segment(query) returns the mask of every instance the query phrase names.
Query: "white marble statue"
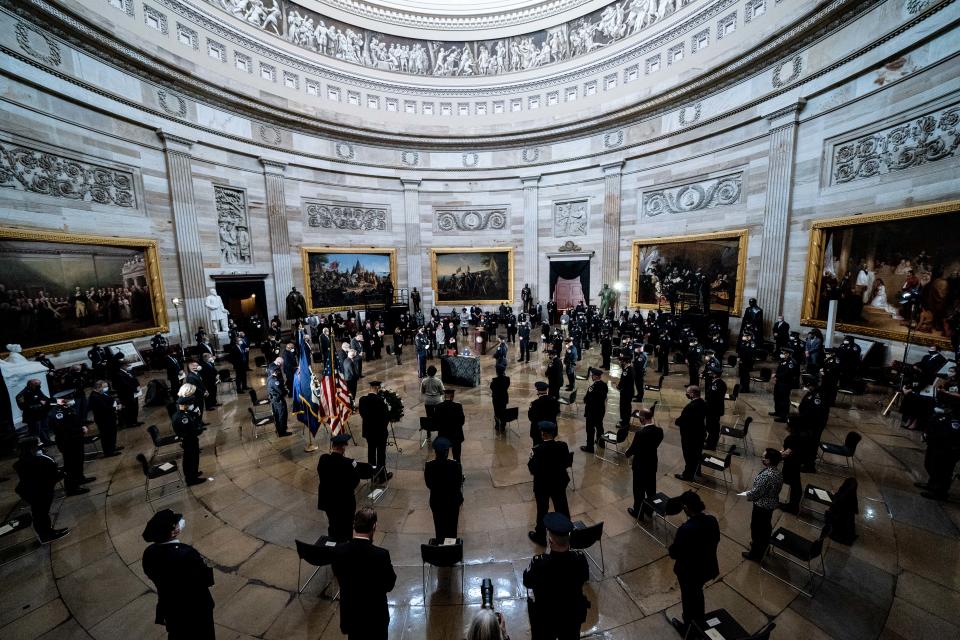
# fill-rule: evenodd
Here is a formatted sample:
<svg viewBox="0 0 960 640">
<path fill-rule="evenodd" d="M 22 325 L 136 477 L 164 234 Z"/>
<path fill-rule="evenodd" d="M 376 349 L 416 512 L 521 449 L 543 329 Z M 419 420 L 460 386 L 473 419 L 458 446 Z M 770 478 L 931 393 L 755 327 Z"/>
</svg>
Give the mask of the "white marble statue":
<svg viewBox="0 0 960 640">
<path fill-rule="evenodd" d="M 18 344 L 8 344 L 4 347 L 9 353 L 5 359 L 0 359 L 0 373 L 7 389 L 11 411 L 10 416 L 14 425 L 18 425 L 22 419 L 22 413 L 16 402 L 16 397 L 23 389 L 29 380 L 36 379 L 40 381 L 43 392 L 48 396 L 50 395 L 45 366 L 38 362 L 29 360 L 22 355 L 22 347 Z"/>
<path fill-rule="evenodd" d="M 226 331 L 228 314 L 221 297 L 217 293 L 215 288 L 209 288 L 209 294 L 205 300 L 205 305 L 208 309 L 210 314 L 211 327 L 216 331 Z"/>
<path fill-rule="evenodd" d="M 18 344 L 8 344 L 4 346 L 8 352 L 8 357 L 0 360 L 5 365 L 17 365 L 30 362 L 22 354 L 22 347 Z"/>
</svg>

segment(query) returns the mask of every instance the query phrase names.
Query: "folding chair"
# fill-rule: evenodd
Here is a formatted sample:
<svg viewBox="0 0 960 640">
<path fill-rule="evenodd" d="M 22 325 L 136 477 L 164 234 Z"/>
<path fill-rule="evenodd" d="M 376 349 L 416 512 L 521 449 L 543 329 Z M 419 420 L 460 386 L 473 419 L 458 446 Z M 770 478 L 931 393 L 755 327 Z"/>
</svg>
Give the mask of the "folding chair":
<svg viewBox="0 0 960 640">
<path fill-rule="evenodd" d="M 253 406 L 260 406 L 265 405 L 269 403 L 269 399 L 259 399 L 255 389 L 249 389 L 248 393 Z"/>
<path fill-rule="evenodd" d="M 389 424 L 389 436 L 386 445 L 395 447 L 398 454 L 402 454 L 402 448 L 399 446 L 395 432 L 394 426 L 394 422 L 390 421 Z"/>
<path fill-rule="evenodd" d="M 833 493 L 823 488 L 811 484 L 807 484 L 803 492 L 799 505 L 799 511 L 806 511 L 810 513 L 825 517 L 826 511 L 832 506 L 834 497 Z M 822 527 L 816 523 L 805 520 L 802 521 L 818 529 Z M 814 507 L 815 504 L 825 508 L 822 510 Z"/>
<path fill-rule="evenodd" d="M 229 386 L 235 381 L 232 377 L 229 369 L 226 368 L 218 370 L 218 377 L 217 381 L 218 393 L 220 386 L 225 384 Z"/>
<path fill-rule="evenodd" d="M 738 427 L 739 417 L 738 416 L 733 426 L 721 425 L 720 434 L 723 437 L 728 437 L 741 442 L 745 454 L 749 454 L 749 447 L 752 446 L 752 438 L 748 439 L 749 428 L 753 420 L 753 416 L 748 416 L 745 420 L 742 426 Z M 732 445 L 728 451 L 732 451 L 736 445 Z"/>
<path fill-rule="evenodd" d="M 566 398 L 562 396 L 558 399 L 560 405 L 568 406 L 577 405 L 577 389 L 573 389 Z"/>
<path fill-rule="evenodd" d="M 766 386 L 770 381 L 772 377 L 772 372 L 770 368 L 766 367 L 762 367 L 759 371 L 760 371 L 759 377 L 750 376 L 750 380 L 753 382 L 764 383 L 763 392 L 769 391 Z"/>
<path fill-rule="evenodd" d="M 176 461 L 167 462 L 157 465 L 150 465 L 141 452 L 136 458 L 142 469 L 145 479 L 145 500 L 153 511 L 153 501 L 185 490 L 186 485 L 180 473 L 179 467 Z M 161 483 L 157 486 L 151 487 L 151 481 L 167 478 L 167 481 Z M 178 486 L 174 491 L 167 493 L 166 488 L 174 484 Z M 151 492 L 157 492 L 161 495 L 151 498 Z"/>
<path fill-rule="evenodd" d="M 606 431 L 600 436 L 600 440 L 604 443 L 604 447 L 595 447 L 594 452 L 595 457 L 602 460 L 619 466 L 619 462 L 606 458 L 605 453 L 609 446 L 614 446 L 614 453 L 624 456 L 624 452 L 620 450 L 620 445 L 625 442 L 629 433 L 629 427 L 622 427 L 614 431 Z"/>
<path fill-rule="evenodd" d="M 100 442 L 100 436 L 97 434 L 83 436 L 84 456 L 85 460 L 91 460 L 101 456 L 102 454 L 102 448 Z"/>
<path fill-rule="evenodd" d="M 179 445 L 181 441 L 180 437 L 175 434 L 171 434 L 166 436 L 160 436 L 158 427 L 155 425 L 149 425 L 146 429 L 154 446 L 154 450 L 150 459 L 151 463 L 159 457 L 171 454 L 165 452 L 161 455 L 161 448 L 168 447 L 175 445 Z"/>
<path fill-rule="evenodd" d="M 432 441 L 431 431 L 432 432 L 437 430 L 433 423 L 432 418 L 420 416 L 419 421 L 419 431 L 424 432 L 420 444 L 421 449 L 426 445 Z"/>
<path fill-rule="evenodd" d="M 254 439 L 258 439 L 259 435 L 258 428 L 264 426 L 273 422 L 273 418 L 272 413 L 268 415 L 257 415 L 252 407 L 248 407 L 248 411 L 250 416 L 250 420 L 253 428 Z M 239 425 L 240 438 L 242 439 L 242 421 Z"/>
<path fill-rule="evenodd" d="M 582 521 L 576 521 L 570 536 L 570 548 L 583 551 L 589 560 L 599 569 L 601 574 L 605 574 L 605 564 L 602 545 L 603 521 L 597 523 L 589 526 L 585 525 Z M 601 560 L 599 564 L 587 550 L 595 544 L 599 544 Z"/>
<path fill-rule="evenodd" d="M 658 383 L 655 385 L 648 384 L 644 384 L 644 390 L 658 393 L 658 402 L 663 402 L 662 394 L 662 390 L 663 382 L 666 376 L 665 375 L 661 375 L 658 380 Z"/>
<path fill-rule="evenodd" d="M 702 626 L 698 621 L 692 621 L 684 636 L 684 640 L 694 640 L 700 638 L 722 638 L 726 640 L 769 640 L 771 633 L 776 626 L 775 622 L 767 622 L 760 630 L 753 634 L 748 633 L 724 608 L 707 612 L 704 617 L 705 622 Z"/>
<path fill-rule="evenodd" d="M 639 513 L 635 524 L 645 533 L 651 537 L 659 544 L 667 548 L 668 542 L 669 527 L 673 527 L 674 533 L 680 526 L 667 519 L 667 515 L 675 515 L 667 512 L 668 503 L 673 499 L 662 492 L 657 492 L 652 499 L 648 498 L 643 501 L 646 506 L 652 509 L 651 530 L 649 531 L 640 524 Z M 656 536 L 657 522 L 662 522 L 664 533 L 664 538 L 662 541 Z"/>
<path fill-rule="evenodd" d="M 519 418 L 519 407 L 507 407 L 504 414 L 504 429 L 503 433 L 506 437 L 510 423 L 517 422 Z M 515 435 L 519 438 L 519 432 L 514 431 Z"/>
<path fill-rule="evenodd" d="M 306 587 L 323 567 L 332 565 L 333 559 L 333 552 L 337 543 L 331 540 L 326 536 L 322 536 L 313 544 L 295 540 L 297 552 L 299 558 L 298 567 L 298 595 L 302 594 Z M 301 586 L 302 566 L 304 562 L 317 568 Z M 325 584 L 320 593 L 322 597 L 333 580 L 332 570 L 330 578 Z"/>
<path fill-rule="evenodd" d="M 255 356 L 254 362 L 256 368 L 262 368 L 266 367 L 266 358 L 263 356 Z"/>
<path fill-rule="evenodd" d="M 818 454 L 818 461 L 835 466 L 840 466 L 839 464 L 826 462 L 824 458 L 825 453 L 845 458 L 845 466 L 853 471 L 854 467 L 854 458 L 857 447 L 862 438 L 860 434 L 854 431 L 850 431 L 846 436 L 843 445 L 825 442 L 820 444 Z"/>
<path fill-rule="evenodd" d="M 694 482 L 694 484 L 725 494 L 729 493 L 729 489 L 733 484 L 733 478 L 731 464 L 733 449 L 731 449 L 722 460 L 708 453 L 703 454 L 701 465 L 701 469 L 706 468 L 718 473 L 721 475 L 712 474 L 709 476 L 723 483 L 723 489 L 722 491 L 710 486 Z"/>
<path fill-rule="evenodd" d="M 0 523 L 0 540 L 4 541 L 18 539 L 17 533 L 32 526 L 32 516 L 28 511 L 19 515 L 11 517 L 4 522 Z M 31 543 L 27 545 L 27 548 L 21 553 L 12 557 L 4 558 L 0 565 L 3 566 L 21 558 L 32 552 L 37 546 Z M 15 541 L 0 548 L 0 556 L 3 556 L 6 551 L 19 546 L 25 542 L 21 541 Z M 32 540 L 40 541 L 34 534 Z"/>
<path fill-rule="evenodd" d="M 459 565 L 461 572 L 461 592 L 464 593 L 465 573 L 463 546 L 463 540 L 458 538 L 451 544 L 443 544 L 447 541 L 431 538 L 427 544 L 421 544 L 422 572 L 422 585 L 424 601 L 426 598 L 426 569 L 427 565 L 435 567 L 455 567 Z"/>
<path fill-rule="evenodd" d="M 809 597 L 813 597 L 815 590 L 811 588 L 809 592 L 805 590 L 811 586 L 816 577 L 822 577 L 826 576 L 823 554 L 824 541 L 829 534 L 830 526 L 825 526 L 815 540 L 809 540 L 796 533 L 779 526 L 771 536 L 770 542 L 767 553 L 761 559 L 760 570 Z M 764 566 L 764 559 L 769 555 L 781 557 L 807 571 L 810 578 L 802 585 L 797 585 L 771 571 Z M 813 564 L 815 560 L 819 560 L 821 568 L 818 573 Z"/>
<path fill-rule="evenodd" d="M 725 395 L 725 399 L 734 403 L 732 409 L 734 414 L 737 414 L 738 410 L 739 402 L 740 388 L 741 388 L 739 383 L 734 385 L 734 386 L 731 392 Z"/>
</svg>

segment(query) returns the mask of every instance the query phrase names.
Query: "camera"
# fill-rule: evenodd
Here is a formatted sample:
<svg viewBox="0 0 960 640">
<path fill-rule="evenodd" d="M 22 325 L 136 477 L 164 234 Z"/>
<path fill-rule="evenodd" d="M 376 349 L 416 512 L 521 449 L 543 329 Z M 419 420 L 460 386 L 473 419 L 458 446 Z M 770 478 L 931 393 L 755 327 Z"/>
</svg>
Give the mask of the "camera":
<svg viewBox="0 0 960 640">
<path fill-rule="evenodd" d="M 486 609 L 488 608 L 492 610 L 494 607 L 493 592 L 493 584 L 491 578 L 484 578 L 481 583 L 481 590 L 482 608 Z"/>
</svg>

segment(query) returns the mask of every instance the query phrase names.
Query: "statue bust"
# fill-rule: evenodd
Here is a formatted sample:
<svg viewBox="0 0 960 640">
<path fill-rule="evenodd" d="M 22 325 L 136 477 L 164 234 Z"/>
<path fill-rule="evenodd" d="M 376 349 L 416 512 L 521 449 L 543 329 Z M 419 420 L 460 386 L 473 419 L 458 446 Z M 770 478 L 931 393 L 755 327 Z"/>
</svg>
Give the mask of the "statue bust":
<svg viewBox="0 0 960 640">
<path fill-rule="evenodd" d="M 18 344 L 7 344 L 5 347 L 8 352 L 8 357 L 2 360 L 5 364 L 12 365 L 17 365 L 29 362 L 22 354 L 22 347 Z"/>
<path fill-rule="evenodd" d="M 228 314 L 221 297 L 217 293 L 215 288 L 209 288 L 209 294 L 205 300 L 205 306 L 209 309 L 211 324 L 216 331 L 225 331 Z"/>
</svg>

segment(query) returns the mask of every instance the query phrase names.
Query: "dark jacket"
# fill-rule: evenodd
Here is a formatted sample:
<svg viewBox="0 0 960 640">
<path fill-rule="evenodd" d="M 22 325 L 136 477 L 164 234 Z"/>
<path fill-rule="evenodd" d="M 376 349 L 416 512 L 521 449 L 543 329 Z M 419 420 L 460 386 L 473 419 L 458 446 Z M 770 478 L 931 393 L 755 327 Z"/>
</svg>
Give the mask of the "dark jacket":
<svg viewBox="0 0 960 640">
<path fill-rule="evenodd" d="M 546 370 L 547 382 L 551 388 L 559 388 L 563 383 L 563 366 L 559 357 L 553 357 Z"/>
<path fill-rule="evenodd" d="M 463 428 L 465 421 L 465 415 L 461 404 L 450 400 L 446 400 L 436 405 L 433 410 L 433 421 L 435 425 L 439 436 L 445 437 L 452 443 L 459 443 L 464 441 L 464 435 Z"/>
<path fill-rule="evenodd" d="M 690 518 L 678 528 L 673 542 L 668 549 L 669 556 L 675 560 L 674 571 L 679 580 L 698 582 L 702 584 L 718 576 L 719 572 L 717 549 L 720 539 L 719 525 L 715 517 L 702 513 Z"/>
<path fill-rule="evenodd" d="M 18 476 L 19 481 L 15 488 L 15 492 L 28 503 L 37 500 L 52 498 L 55 486 L 63 476 L 55 461 L 44 454 L 38 454 L 19 459 L 12 465 Z"/>
<path fill-rule="evenodd" d="M 94 391 L 89 395 L 89 406 L 92 411 L 94 420 L 100 430 L 111 425 L 116 428 L 117 415 L 114 398 L 107 394 Z"/>
<path fill-rule="evenodd" d="M 233 366 L 243 368 L 249 366 L 249 346 L 245 340 L 241 340 L 237 343 L 232 343 L 228 348 L 228 358 Z"/>
<path fill-rule="evenodd" d="M 352 359 L 348 357 L 344 357 L 342 361 L 342 372 L 343 378 L 347 381 L 351 381 L 359 379 L 360 369 L 359 354 Z"/>
<path fill-rule="evenodd" d="M 632 365 L 622 368 L 621 376 L 617 385 L 617 388 L 620 393 L 620 405 L 630 405 L 634 392 L 634 374 Z"/>
<path fill-rule="evenodd" d="M 537 633 L 544 633 L 546 637 L 555 637 L 559 633 L 563 637 L 576 637 L 579 633 L 579 627 L 585 619 L 589 602 L 583 594 L 582 587 L 590 578 L 587 561 L 582 552 L 573 550 L 564 552 L 552 552 L 535 556 L 531 561 L 530 565 L 523 573 L 522 579 L 524 586 L 532 590 L 536 604 L 530 603 L 531 625 Z"/>
<path fill-rule="evenodd" d="M 123 398 L 132 398 L 140 386 L 138 379 L 134 375 L 120 366 L 117 370 L 113 380 L 113 384 L 114 388 L 120 397 Z"/>
<path fill-rule="evenodd" d="M 153 582 L 157 591 L 156 624 L 165 624 L 170 628 L 188 631 L 193 623 L 211 618 L 214 602 L 208 588 L 214 585 L 213 571 L 206 564 L 202 556 L 190 545 L 179 543 L 165 543 L 149 545 L 143 553 L 142 562 L 143 571 Z"/>
<path fill-rule="evenodd" d="M 359 399 L 358 410 L 362 419 L 362 437 L 369 439 L 387 439 L 388 407 L 385 400 L 379 394 L 369 393 Z"/>
<path fill-rule="evenodd" d="M 42 419 L 48 413 L 51 400 L 43 392 L 41 386 L 34 389 L 25 387 L 16 397 L 16 401 L 18 406 L 22 411 L 24 423 Z"/>
<path fill-rule="evenodd" d="M 606 403 L 609 389 L 607 383 L 602 380 L 591 382 L 583 399 L 584 407 L 584 417 L 597 420 L 602 420 L 606 411 Z"/>
<path fill-rule="evenodd" d="M 547 440 L 534 446 L 531 457 L 528 463 L 528 469 L 533 476 L 534 491 L 550 491 L 566 487 L 569 482 L 569 476 L 566 470 L 570 465 L 570 453 L 566 443 L 558 440 Z"/>
<path fill-rule="evenodd" d="M 66 447 L 72 445 L 82 445 L 84 433 L 80 419 L 72 408 L 64 407 L 54 404 L 49 411 L 47 421 L 48 428 L 54 433 L 58 449 L 63 452 Z"/>
<path fill-rule="evenodd" d="M 387 595 L 394 587 L 397 577 L 394 571 L 388 550 L 374 545 L 368 539 L 355 538 L 336 547 L 333 566 L 340 588 L 340 629 L 342 633 L 358 638 L 365 637 L 377 638 L 386 636 L 389 623 L 389 612 L 387 604 Z"/>
<path fill-rule="evenodd" d="M 701 398 L 697 398 L 690 401 L 683 409 L 680 415 L 675 422 L 676 426 L 680 428 L 682 440 L 688 438 L 694 439 L 698 438 L 702 441 L 705 435 L 705 422 L 707 406 L 705 401 Z"/>
<path fill-rule="evenodd" d="M 286 395 L 286 389 L 281 378 L 270 375 L 267 380 L 267 390 L 269 401 L 277 403 L 284 402 Z"/>
<path fill-rule="evenodd" d="M 510 377 L 505 376 L 497 376 L 492 379 L 489 386 L 491 391 L 492 401 L 495 406 L 505 407 L 509 401 L 509 395 Z"/>
<path fill-rule="evenodd" d="M 713 416 L 723 416 L 725 412 L 724 406 L 727 387 L 724 381 L 717 377 L 705 383 L 705 401 L 707 405 L 707 414 Z"/>
<path fill-rule="evenodd" d="M 541 421 L 556 422 L 557 418 L 560 414 L 561 408 L 558 400 L 548 395 L 539 396 L 532 401 L 528 411 L 528 418 L 530 422 L 530 434 L 533 439 L 539 432 L 538 423 Z"/>
<path fill-rule="evenodd" d="M 319 483 L 318 508 L 325 511 L 340 508 L 349 508 L 351 512 L 355 511 L 356 500 L 354 491 L 359 484 L 361 477 L 359 469 L 359 463 L 338 453 L 328 453 L 320 456 L 317 467 Z"/>
<path fill-rule="evenodd" d="M 448 459 L 439 460 L 435 459 L 427 462 L 424 469 L 424 477 L 425 483 L 430 492 L 430 508 L 461 505 L 463 501 L 462 487 L 464 480 L 462 468 L 459 462 Z"/>
<path fill-rule="evenodd" d="M 651 424 L 643 427 L 636 433 L 629 447 L 625 452 L 625 457 L 632 457 L 632 468 L 637 469 L 656 472 L 658 463 L 657 450 L 664 437 L 663 430 L 658 426 Z"/>
</svg>

